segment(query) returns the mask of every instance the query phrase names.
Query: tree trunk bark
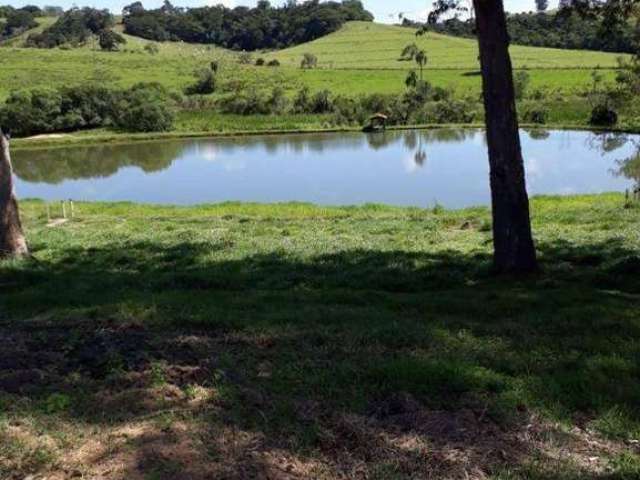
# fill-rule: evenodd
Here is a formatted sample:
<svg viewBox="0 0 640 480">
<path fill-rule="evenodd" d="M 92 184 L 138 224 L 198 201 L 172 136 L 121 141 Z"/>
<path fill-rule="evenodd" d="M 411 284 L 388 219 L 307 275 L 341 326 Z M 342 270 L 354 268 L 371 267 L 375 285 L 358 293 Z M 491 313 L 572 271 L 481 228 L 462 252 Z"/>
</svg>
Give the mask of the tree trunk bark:
<svg viewBox="0 0 640 480">
<path fill-rule="evenodd" d="M 477 34 L 479 43 L 490 167 L 490 180 L 492 196 L 494 255 L 494 267 L 498 273 L 523 273 L 535 271 L 537 267 L 536 253 L 531 230 L 528 195 L 526 190 L 524 164 L 522 156 L 515 102 L 515 97 L 511 59 L 508 50 L 509 44 L 503 0 L 474 0 Z"/>
<path fill-rule="evenodd" d="M 21 225 L 17 200 L 14 193 L 12 164 L 11 163 L 9 147 L 9 140 L 0 128 L 0 258 L 4 258 L 22 256 L 28 254 L 28 249 Z"/>
</svg>

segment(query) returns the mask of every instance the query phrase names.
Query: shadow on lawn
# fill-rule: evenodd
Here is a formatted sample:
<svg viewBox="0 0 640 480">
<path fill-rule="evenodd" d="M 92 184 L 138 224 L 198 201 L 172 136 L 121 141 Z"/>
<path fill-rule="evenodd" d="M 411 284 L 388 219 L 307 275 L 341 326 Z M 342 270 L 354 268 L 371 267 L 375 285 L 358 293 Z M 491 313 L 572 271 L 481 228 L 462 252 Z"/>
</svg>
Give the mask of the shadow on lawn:
<svg viewBox="0 0 640 480">
<path fill-rule="evenodd" d="M 606 473 L 607 458 L 619 454 L 615 446 L 590 438 L 586 428 L 595 426 L 613 436 L 640 430 L 639 314 L 640 259 L 618 242 L 577 246 L 563 242 L 539 245 L 545 273 L 525 279 L 500 279 L 489 276 L 490 258 L 484 254 L 348 251 L 302 261 L 283 252 L 225 261 L 214 260 L 211 253 L 231 246 L 185 243 L 168 247 L 151 243 L 134 243 L 112 249 L 73 250 L 53 263 L 36 262 L 0 269 L 6 306 L 30 319 L 19 323 L 8 319 L 0 330 L 0 405 L 10 418 L 49 415 L 83 428 L 99 427 L 110 434 L 74 461 L 88 478 L 462 478 L 482 478 L 511 467 L 519 478 L 558 478 L 558 469 L 565 468 L 564 478 L 625 478 Z M 544 411 L 568 420 L 583 429 L 568 435 L 533 412 Z M 543 461 L 530 476 L 526 466 L 534 456 Z M 57 468 L 75 469 L 67 458 Z"/>
</svg>

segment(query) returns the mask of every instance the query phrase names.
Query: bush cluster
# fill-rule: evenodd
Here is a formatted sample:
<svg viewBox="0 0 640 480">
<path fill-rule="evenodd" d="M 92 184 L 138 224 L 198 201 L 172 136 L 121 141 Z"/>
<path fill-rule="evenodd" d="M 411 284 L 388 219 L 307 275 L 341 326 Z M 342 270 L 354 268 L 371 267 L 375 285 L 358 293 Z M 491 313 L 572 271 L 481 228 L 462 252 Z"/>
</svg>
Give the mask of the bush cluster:
<svg viewBox="0 0 640 480">
<path fill-rule="evenodd" d="M 222 113 L 249 115 L 260 114 L 264 115 L 288 113 L 295 114 L 317 114 L 330 115 L 331 123 L 337 125 L 363 125 L 371 115 L 380 112 L 387 114 L 390 125 L 402 125 L 420 123 L 469 123 L 477 120 L 482 108 L 476 99 L 453 100 L 450 91 L 438 88 L 433 88 L 424 81 L 417 89 L 408 91 L 401 96 L 377 94 L 366 95 L 355 98 L 332 94 L 328 89 L 313 92 L 307 87 L 302 88 L 290 98 L 286 96 L 284 91 L 279 87 L 270 92 L 261 92 L 253 89 L 228 96 L 219 101 L 216 106 Z"/>
<path fill-rule="evenodd" d="M 169 130 L 172 126 L 173 118 L 170 99 L 165 89 L 157 84 L 138 84 L 127 90 L 112 90 L 104 87 L 89 85 L 62 88 L 57 90 L 39 89 L 12 92 L 6 102 L 0 108 L 0 125 L 10 129 L 13 135 L 22 136 L 111 126 L 125 131 L 136 132 Z"/>
<path fill-rule="evenodd" d="M 45 48 L 53 48 L 64 44 L 79 45 L 86 42 L 92 35 L 98 35 L 102 32 L 110 30 L 114 24 L 114 16 L 107 10 L 99 10 L 87 7 L 82 9 L 74 8 L 64 13 L 54 24 L 47 28 L 43 32 L 36 34 L 32 34 L 27 38 L 26 45 L 30 47 Z"/>
</svg>

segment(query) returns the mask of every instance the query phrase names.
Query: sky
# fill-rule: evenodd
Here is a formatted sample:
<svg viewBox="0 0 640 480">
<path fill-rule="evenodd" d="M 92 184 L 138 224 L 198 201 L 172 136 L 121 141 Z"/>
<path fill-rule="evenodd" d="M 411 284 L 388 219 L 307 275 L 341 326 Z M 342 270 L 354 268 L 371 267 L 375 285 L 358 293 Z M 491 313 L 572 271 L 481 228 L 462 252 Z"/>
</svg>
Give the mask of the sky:
<svg viewBox="0 0 640 480">
<path fill-rule="evenodd" d="M 363 0 L 365 8 L 375 15 L 378 22 L 392 23 L 397 21 L 398 15 L 402 13 L 409 18 L 420 20 L 424 20 L 429 7 L 434 0 Z M 57 5 L 68 8 L 76 4 L 80 6 L 91 6 L 97 8 L 107 8 L 118 14 L 124 5 L 131 3 L 135 0 L 7 0 L 0 0 L 0 4 L 8 4 L 19 8 L 27 4 L 44 5 Z M 199 6 L 222 3 L 229 7 L 241 5 L 251 6 L 256 4 L 256 0 L 171 0 L 176 6 Z M 512 12 L 535 10 L 535 0 L 504 0 L 506 9 Z M 141 0 L 146 8 L 154 8 L 162 5 L 162 0 Z M 272 4 L 277 5 L 284 2 L 280 0 L 271 0 Z"/>
</svg>

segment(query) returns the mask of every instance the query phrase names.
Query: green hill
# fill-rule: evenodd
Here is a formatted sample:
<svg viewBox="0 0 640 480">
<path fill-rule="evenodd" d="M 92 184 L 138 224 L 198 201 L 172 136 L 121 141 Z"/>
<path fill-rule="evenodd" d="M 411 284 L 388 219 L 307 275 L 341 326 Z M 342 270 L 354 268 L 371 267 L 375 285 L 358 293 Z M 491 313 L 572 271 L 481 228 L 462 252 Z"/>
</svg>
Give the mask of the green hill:
<svg viewBox="0 0 640 480">
<path fill-rule="evenodd" d="M 312 42 L 270 54 L 268 58 L 276 58 L 285 66 L 298 67 L 304 53 L 311 53 L 317 56 L 320 68 L 347 69 L 392 69 L 405 70 L 413 65 L 407 61 L 399 61 L 400 53 L 405 46 L 413 42 L 426 51 L 429 59 L 428 68 L 437 69 L 478 69 L 477 53 L 477 44 L 475 40 L 430 33 L 424 36 L 416 36 L 416 30 L 404 27 L 362 22 L 350 22 L 337 32 Z M 516 46 L 512 46 L 511 51 L 515 68 L 547 69 L 572 68 L 590 69 L 598 67 L 615 67 L 618 54 L 589 51 L 566 50 Z"/>
<path fill-rule="evenodd" d="M 413 62 L 399 61 L 400 52 L 407 44 L 415 42 L 428 53 L 429 61 L 424 75 L 433 85 L 455 89 L 461 93 L 479 93 L 481 81 L 478 74 L 477 47 L 474 40 L 435 34 L 419 37 L 409 28 L 362 22 L 351 22 L 335 33 L 313 42 L 277 52 L 254 52 L 251 58 L 278 59 L 282 65 L 279 69 L 238 64 L 238 53 L 214 46 L 173 42 L 157 43 L 160 52 L 153 56 L 143 49 L 150 42 L 136 37 L 126 36 L 128 42 L 120 52 L 101 52 L 94 40 L 80 48 L 33 49 L 19 48 L 27 34 L 12 40 L 11 44 L 0 49 L 0 99 L 5 98 L 11 90 L 76 84 L 85 81 L 97 81 L 103 84 L 125 87 L 141 81 L 157 81 L 172 89 L 180 90 L 193 81 L 193 71 L 217 60 L 222 62 L 217 95 L 227 95 L 250 89 L 267 90 L 279 85 L 291 94 L 306 85 L 312 90 L 329 89 L 332 93 L 352 96 L 370 93 L 402 93 L 407 71 L 416 67 Z M 617 55 L 590 51 L 576 51 L 513 46 L 512 52 L 516 68 L 529 68 L 531 87 L 561 94 L 585 89 L 591 83 L 591 70 L 600 67 L 605 78 L 612 82 Z M 303 53 L 314 53 L 319 58 L 319 68 L 307 71 L 299 69 Z"/>
</svg>

